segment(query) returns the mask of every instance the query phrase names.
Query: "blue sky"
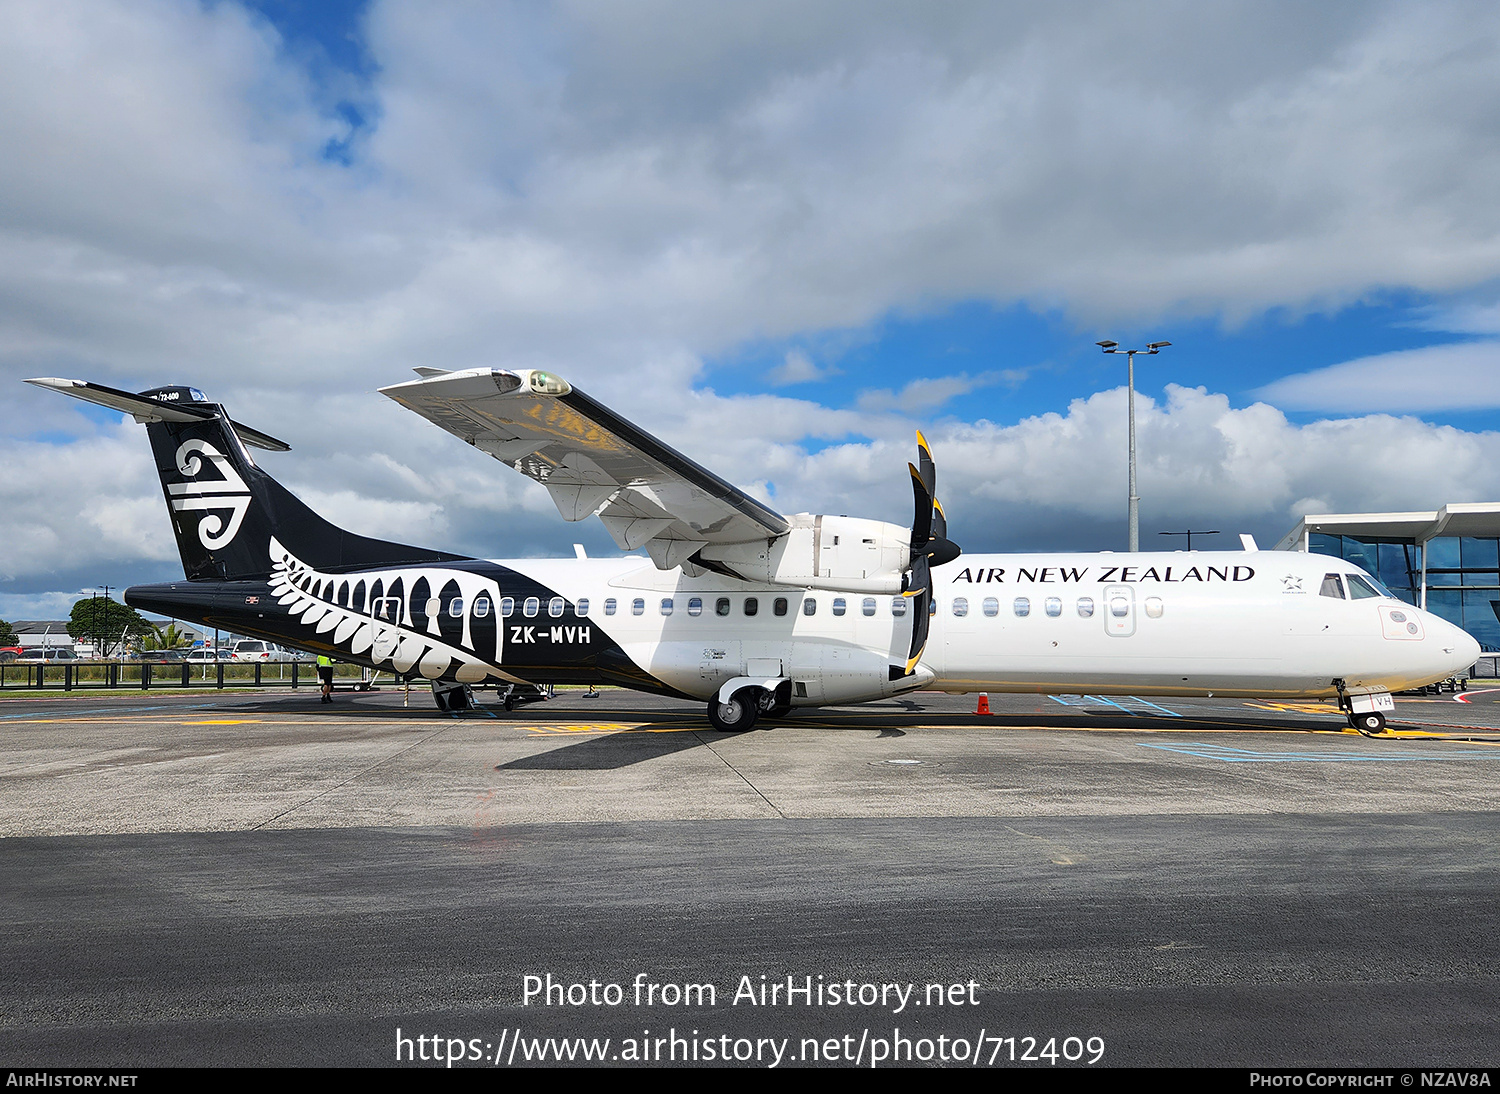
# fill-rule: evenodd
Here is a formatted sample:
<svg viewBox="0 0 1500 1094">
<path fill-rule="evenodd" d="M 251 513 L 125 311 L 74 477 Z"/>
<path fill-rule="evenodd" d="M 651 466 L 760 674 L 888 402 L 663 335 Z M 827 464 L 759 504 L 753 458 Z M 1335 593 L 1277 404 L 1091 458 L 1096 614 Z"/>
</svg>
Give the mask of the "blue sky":
<svg viewBox="0 0 1500 1094">
<path fill-rule="evenodd" d="M 101 0 L 92 8 L 27 3 L 0 47 L 0 140 L 28 152 L 0 164 L 0 369 L 14 394 L 0 406 L 0 529 L 11 549 L 0 571 L 0 617 L 60 613 L 80 589 L 175 577 L 178 565 L 143 435 L 119 416 L 15 385 L 24 376 L 70 375 L 137 390 L 173 381 L 195 384 L 295 448 L 265 465 L 330 517 L 356 530 L 496 557 L 614 551 L 597 522 L 563 523 L 543 492 L 378 396 L 415 366 L 548 367 L 783 511 L 848 511 L 904 523 L 913 430 L 933 440 L 952 526 L 969 551 L 1120 547 L 1124 532 L 1123 357 L 1101 355 L 1095 341 L 1174 343 L 1138 366 L 1143 528 L 1216 526 L 1274 541 L 1306 511 L 1424 508 L 1500 497 L 1500 122 L 1500 17 L 1483 4 L 1309 6 L 1260 2 L 1196 6 L 863 3 L 643 4 Z"/>
</svg>

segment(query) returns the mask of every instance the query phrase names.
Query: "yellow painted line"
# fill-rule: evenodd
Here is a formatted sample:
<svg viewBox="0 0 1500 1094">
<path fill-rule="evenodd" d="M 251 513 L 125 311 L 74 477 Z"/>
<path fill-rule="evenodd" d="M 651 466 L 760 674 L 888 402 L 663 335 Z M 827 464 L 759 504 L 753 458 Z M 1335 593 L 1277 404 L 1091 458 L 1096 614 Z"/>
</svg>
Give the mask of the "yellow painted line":
<svg viewBox="0 0 1500 1094">
<path fill-rule="evenodd" d="M 648 724 L 591 724 L 569 725 L 526 725 L 509 727 L 543 737 L 550 736 L 585 734 L 694 732 L 709 728 L 705 725 L 670 725 L 664 726 Z"/>
<path fill-rule="evenodd" d="M 255 724 L 267 721 L 264 719 L 243 719 L 237 720 L 228 719 L 224 720 L 213 720 L 182 722 L 177 724 L 188 726 L 191 725 L 230 725 Z"/>
<path fill-rule="evenodd" d="M 1279 702 L 1275 701 L 1255 702 L 1244 702 L 1243 706 L 1254 709 L 1276 712 L 1290 712 L 1310 714 L 1337 714 L 1337 708 L 1327 704 L 1322 704 L 1307 702 Z"/>
</svg>

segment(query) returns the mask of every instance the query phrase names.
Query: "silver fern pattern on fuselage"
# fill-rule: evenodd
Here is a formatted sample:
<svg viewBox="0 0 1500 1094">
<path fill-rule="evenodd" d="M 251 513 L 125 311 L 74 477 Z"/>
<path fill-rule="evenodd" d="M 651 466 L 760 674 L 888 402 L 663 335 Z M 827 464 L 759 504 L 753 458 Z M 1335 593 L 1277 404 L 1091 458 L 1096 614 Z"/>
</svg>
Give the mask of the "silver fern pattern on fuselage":
<svg viewBox="0 0 1500 1094">
<path fill-rule="evenodd" d="M 497 613 L 501 595 L 498 583 L 478 573 L 440 567 L 422 566 L 345 574 L 322 573 L 300 560 L 272 536 L 270 543 L 272 569 L 270 580 L 273 596 L 314 635 L 332 635 L 323 639 L 359 658 L 404 674 L 414 670 L 427 679 L 447 678 L 474 684 L 491 677 L 513 682 L 521 681 L 499 668 L 504 637 L 496 635 L 493 663 L 476 653 L 473 635 L 473 612 L 468 608 L 481 598 L 488 599 L 487 618 Z M 443 590 L 455 584 L 464 610 L 452 622 L 462 624 L 462 635 L 452 642 L 443 635 L 438 612 L 414 611 L 415 590 L 424 585 L 430 590 Z M 377 600 L 394 604 L 384 620 L 374 614 Z M 415 615 L 424 616 L 427 627 L 419 628 Z"/>
</svg>

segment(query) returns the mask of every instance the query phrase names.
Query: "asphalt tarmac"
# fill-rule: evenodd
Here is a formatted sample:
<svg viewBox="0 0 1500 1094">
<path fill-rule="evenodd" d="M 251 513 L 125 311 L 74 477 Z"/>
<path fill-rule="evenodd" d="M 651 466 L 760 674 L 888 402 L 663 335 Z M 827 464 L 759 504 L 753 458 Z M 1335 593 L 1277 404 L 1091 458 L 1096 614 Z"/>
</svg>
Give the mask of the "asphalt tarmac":
<svg viewBox="0 0 1500 1094">
<path fill-rule="evenodd" d="M 902 702 L 814 712 L 736 736 L 713 733 L 697 706 L 619 692 L 561 691 L 552 703 L 442 716 L 424 693 L 388 689 L 320 705 L 314 693 L 170 692 L 0 697 L 0 1067 L 304 1064 L 513 1066 L 556 1062 L 762 1065 L 1122 1066 L 1137 1065 L 1493 1067 L 1499 1064 L 1500 692 L 1398 699 L 1393 731 L 1373 739 L 1348 732 L 1328 704 L 990 696 L 994 716 L 974 716 L 974 698 L 921 694 Z"/>
</svg>

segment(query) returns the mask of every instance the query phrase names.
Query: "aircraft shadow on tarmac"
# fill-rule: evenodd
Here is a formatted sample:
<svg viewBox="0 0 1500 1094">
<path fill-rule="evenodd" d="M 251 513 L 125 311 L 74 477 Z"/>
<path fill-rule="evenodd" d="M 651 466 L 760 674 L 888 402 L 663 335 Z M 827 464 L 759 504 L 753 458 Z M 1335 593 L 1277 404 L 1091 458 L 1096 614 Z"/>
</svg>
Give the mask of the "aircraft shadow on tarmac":
<svg viewBox="0 0 1500 1094">
<path fill-rule="evenodd" d="M 612 770 L 706 746 L 710 731 L 681 730 L 673 732 L 622 731 L 599 736 L 593 736 L 496 766 L 498 771 Z"/>
<path fill-rule="evenodd" d="M 775 732 L 781 728 L 815 729 L 826 732 L 856 732 L 881 738 L 906 737 L 908 727 L 964 726 L 989 729 L 1111 729 L 1125 731 L 1194 730 L 1203 731 L 1228 730 L 1301 732 L 1329 728 L 1320 722 L 1301 720 L 1272 724 L 1251 718 L 1213 720 L 1173 719 L 1168 728 L 1161 719 L 1097 715 L 1070 715 L 1045 718 L 994 716 L 977 725 L 973 717 L 910 712 L 873 718 L 850 711 L 821 711 L 818 716 L 759 725 L 752 733 Z M 722 735 L 705 726 L 675 725 L 665 720 L 651 729 L 628 729 L 589 737 L 496 766 L 498 771 L 612 770 L 734 740 L 736 735 Z M 559 717 L 560 728 L 567 723 Z"/>
</svg>

